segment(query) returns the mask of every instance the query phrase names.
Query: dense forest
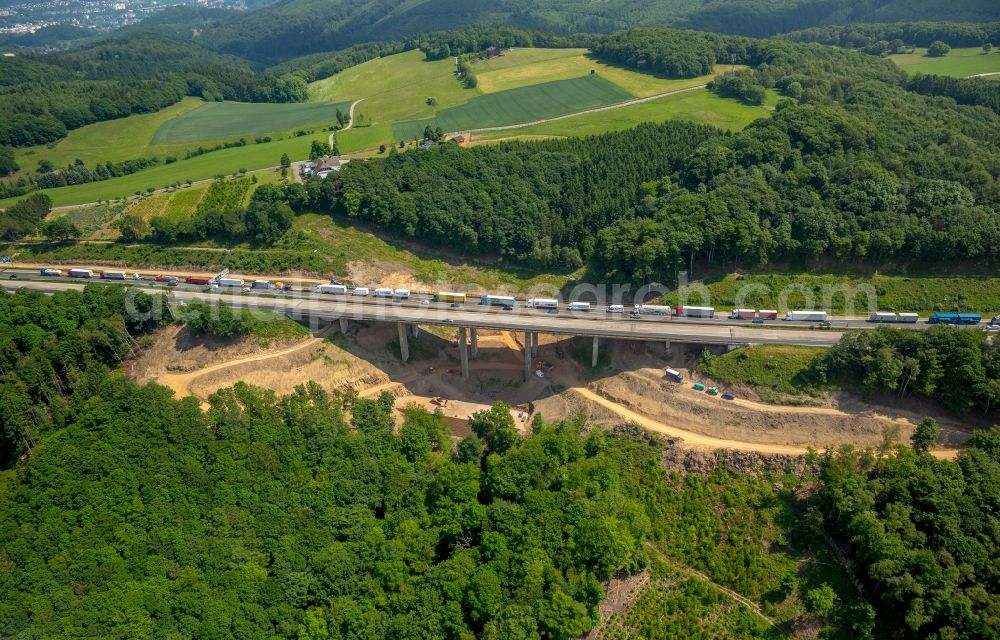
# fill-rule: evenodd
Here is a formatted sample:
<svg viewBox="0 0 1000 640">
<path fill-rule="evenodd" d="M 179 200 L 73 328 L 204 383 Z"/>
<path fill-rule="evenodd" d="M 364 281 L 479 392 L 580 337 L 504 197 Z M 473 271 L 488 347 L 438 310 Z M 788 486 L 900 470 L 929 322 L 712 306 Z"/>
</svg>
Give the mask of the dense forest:
<svg viewBox="0 0 1000 640">
<path fill-rule="evenodd" d="M 89 285 L 80 293 L 0 292 L 0 440 L 10 472 L 0 477 L 0 635 L 8 637 L 366 638 L 575 638 L 595 625 L 607 577 L 644 571 L 654 560 L 690 566 L 825 637 L 988 638 L 996 634 L 998 511 L 1000 507 L 1000 431 L 978 433 L 954 463 L 926 455 L 934 424 L 922 425 L 913 448 L 888 448 L 882 458 L 848 449 L 743 475 L 720 467 L 706 474 L 664 470 L 673 447 L 630 427 L 606 433 L 577 419 L 551 424 L 537 418 L 531 434 L 522 437 L 503 403 L 471 417 L 473 435 L 455 443 L 440 415 L 405 407 L 398 429 L 391 394 L 372 399 L 327 393 L 312 383 L 283 398 L 241 383 L 213 394 L 204 413 L 194 398 L 175 399 L 165 387 L 136 384 L 114 370 L 160 322 L 161 301 L 121 287 Z M 718 618 L 712 630 L 718 637 L 771 638 L 772 629 Z M 862 591 L 856 594 L 829 553 L 828 535 L 852 558 Z M 704 630 L 705 618 L 684 618 L 683 608 L 671 615 L 671 630 Z M 698 582 L 675 597 L 698 598 L 706 584 Z M 192 319 L 204 331 L 228 329 Z"/>
<path fill-rule="evenodd" d="M 881 392 L 893 393 L 901 397 L 916 394 L 935 399 L 950 410 L 963 414 L 973 411 L 1000 416 L 1000 344 L 989 340 L 985 332 L 960 330 L 944 325 L 917 332 L 884 327 L 871 331 L 849 334 L 836 346 L 815 361 L 810 374 L 820 383 L 834 379 L 848 386 L 858 387 L 866 396 Z"/>
<path fill-rule="evenodd" d="M 815 502 L 824 527 L 838 543 L 848 549 L 865 591 L 876 610 L 879 630 L 888 638 L 959 638 L 976 639 L 996 638 L 1000 632 L 1000 578 L 995 561 L 1000 555 L 1000 491 L 1000 428 L 975 434 L 956 462 L 939 460 L 921 451 L 927 444 L 921 440 L 937 432 L 932 420 L 921 425 L 913 449 L 899 448 L 893 455 L 877 457 L 868 452 L 847 451 L 824 458 Z"/>
<path fill-rule="evenodd" d="M 367 42 L 396 41 L 440 29 L 460 29 L 473 25 L 500 25 L 564 36 L 591 33 L 607 33 L 626 28 L 674 26 L 713 32 L 766 36 L 822 25 L 903 20 L 918 15 L 928 20 L 998 20 L 994 0 L 956 0 L 946 5 L 934 0 L 886 0 L 876 3 L 851 0 L 621 0 L 603 1 L 585 0 L 569 3 L 558 0 L 506 0 L 499 2 L 460 0 L 366 0 L 358 2 L 309 0 L 288 0 L 251 12 L 229 12 L 193 7 L 175 7 L 127 29 L 190 39 L 214 50 L 234 54 L 266 66 L 316 52 L 344 49 Z"/>
<path fill-rule="evenodd" d="M 880 51 L 884 48 L 877 44 L 897 42 L 899 46 L 928 48 L 934 41 L 941 41 L 953 47 L 977 47 L 987 43 L 1000 42 L 1000 22 L 978 23 L 946 22 L 899 22 L 895 23 L 837 25 L 816 27 L 786 34 L 781 37 L 800 42 L 810 42 L 856 49 Z"/>
<path fill-rule="evenodd" d="M 253 102 L 296 102 L 306 99 L 306 83 L 300 76 L 257 73 L 248 64 L 234 57 L 216 53 L 193 44 L 152 35 L 143 34 L 124 38 L 111 38 L 80 49 L 37 57 L 20 56 L 0 58 L 0 145 L 25 146 L 48 143 L 64 137 L 67 131 L 95 122 L 119 118 L 134 114 L 155 112 L 178 101 L 187 94 L 209 100 L 233 100 Z"/>
</svg>

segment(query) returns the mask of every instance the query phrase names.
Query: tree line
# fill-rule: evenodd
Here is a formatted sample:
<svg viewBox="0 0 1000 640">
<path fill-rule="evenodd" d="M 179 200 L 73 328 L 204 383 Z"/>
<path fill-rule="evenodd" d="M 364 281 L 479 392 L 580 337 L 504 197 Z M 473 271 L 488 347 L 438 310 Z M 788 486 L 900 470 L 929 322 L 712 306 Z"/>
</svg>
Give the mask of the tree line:
<svg viewBox="0 0 1000 640">
<path fill-rule="evenodd" d="M 816 361 L 810 374 L 820 382 L 835 380 L 857 387 L 868 397 L 877 392 L 893 393 L 900 397 L 916 394 L 934 399 L 952 411 L 962 414 L 972 411 L 1000 413 L 1000 345 L 992 343 L 985 332 L 938 326 L 922 332 L 883 327 L 877 330 L 848 334 L 822 358 Z"/>
<path fill-rule="evenodd" d="M 982 106 L 990 109 L 1000 115 L 1000 87 L 997 82 L 981 78 L 956 78 L 937 75 L 921 74 L 917 73 L 909 79 L 906 86 L 908 90 L 924 95 L 935 96 L 943 96 L 953 99 L 960 104 Z"/>
<path fill-rule="evenodd" d="M 936 41 L 941 41 L 952 47 L 978 47 L 988 43 L 1000 43 L 1000 22 L 973 23 L 969 22 L 899 22 L 895 23 L 883 23 L 819 26 L 786 34 L 779 37 L 799 42 L 807 42 L 880 52 L 884 49 L 879 43 L 901 43 L 894 48 L 899 52 L 904 47 L 928 47 Z"/>
</svg>

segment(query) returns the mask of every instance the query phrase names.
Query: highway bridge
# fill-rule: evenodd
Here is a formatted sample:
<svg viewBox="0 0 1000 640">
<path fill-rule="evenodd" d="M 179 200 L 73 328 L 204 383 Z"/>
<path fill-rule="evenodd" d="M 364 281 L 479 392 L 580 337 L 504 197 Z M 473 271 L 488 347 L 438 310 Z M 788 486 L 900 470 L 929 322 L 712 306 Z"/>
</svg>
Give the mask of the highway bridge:
<svg viewBox="0 0 1000 640">
<path fill-rule="evenodd" d="M 751 344 L 776 344 L 829 347 L 837 343 L 843 335 L 840 329 L 820 329 L 814 324 L 777 321 L 764 325 L 754 325 L 741 320 L 680 318 L 672 316 L 646 316 L 636 319 L 602 310 L 582 311 L 531 309 L 519 306 L 506 310 L 501 307 L 480 305 L 475 302 L 460 304 L 433 303 L 418 299 L 397 300 L 393 299 L 307 293 L 250 292 L 207 290 L 203 287 L 165 287 L 146 282 L 103 282 L 103 284 L 126 284 L 151 294 L 166 294 L 169 305 L 182 307 L 197 299 L 210 304 L 222 303 L 236 308 L 277 312 L 314 323 L 338 321 L 343 331 L 350 320 L 397 323 L 402 360 L 409 359 L 408 336 L 415 335 L 419 324 L 457 327 L 463 378 L 468 376 L 468 359 L 477 357 L 479 329 L 523 332 L 525 376 L 531 376 L 531 356 L 537 352 L 539 333 L 591 337 L 593 341 L 593 362 L 596 366 L 600 339 L 621 339 L 663 342 L 668 349 L 672 342 L 737 346 Z M 87 283 L 100 280 L 32 279 L 0 280 L 6 289 L 26 288 L 49 294 L 69 290 L 82 290 Z M 842 328 L 857 328 L 850 321 L 842 321 Z"/>
</svg>

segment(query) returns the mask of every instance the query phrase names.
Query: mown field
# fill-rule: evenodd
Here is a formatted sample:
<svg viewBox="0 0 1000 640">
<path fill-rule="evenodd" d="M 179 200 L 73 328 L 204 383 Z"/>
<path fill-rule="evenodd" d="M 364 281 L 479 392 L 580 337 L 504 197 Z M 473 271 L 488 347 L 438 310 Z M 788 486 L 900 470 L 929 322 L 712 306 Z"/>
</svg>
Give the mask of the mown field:
<svg viewBox="0 0 1000 640">
<path fill-rule="evenodd" d="M 721 98 L 705 89 L 697 89 L 647 102 L 595 113 L 585 114 L 542 124 L 499 131 L 480 132 L 472 135 L 472 141 L 507 139 L 511 138 L 530 139 L 538 137 L 597 135 L 605 132 L 629 129 L 643 122 L 660 122 L 677 119 L 708 123 L 725 130 L 738 131 L 757 119 L 769 116 L 780 96 L 772 91 L 768 92 L 767 102 L 762 106 L 751 106 L 738 101 Z"/>
<path fill-rule="evenodd" d="M 215 139 L 235 139 L 314 125 L 328 126 L 336 122 L 335 115 L 338 108 L 347 114 L 351 103 L 310 103 L 288 104 L 211 102 L 168 120 L 162 124 L 153 136 L 153 144 L 192 142 Z"/>
<path fill-rule="evenodd" d="M 118 162 L 143 157 L 161 156 L 179 153 L 192 146 L 188 144 L 153 144 L 153 138 L 157 130 L 166 122 L 197 109 L 205 104 L 202 100 L 189 97 L 156 113 L 138 115 L 92 124 L 70 131 L 67 137 L 51 145 L 41 145 L 18 150 L 16 158 L 23 170 L 34 170 L 40 160 L 48 160 L 58 167 L 67 165 L 80 158 L 89 168 L 100 162 Z"/>
<path fill-rule="evenodd" d="M 645 97 L 679 89 L 706 84 L 711 79 L 711 75 L 679 80 L 662 78 L 622 67 L 607 64 L 589 56 L 587 49 L 556 49 L 527 48 L 513 50 L 501 56 L 473 63 L 472 68 L 478 81 L 478 89 L 484 93 L 492 93 L 541 83 L 587 76 L 593 71 L 597 75 L 614 83 L 635 97 Z M 716 68 L 716 73 L 729 70 L 729 66 Z"/>
<path fill-rule="evenodd" d="M 426 126 L 439 127 L 446 131 L 461 131 L 467 129 L 509 125 L 534 121 L 627 101 L 633 97 L 622 88 L 603 78 L 595 75 L 528 86 L 476 97 L 463 105 L 442 110 L 434 118 L 398 123 L 393 128 L 396 138 L 408 139 L 421 135 Z"/>
<path fill-rule="evenodd" d="M 693 285 L 689 293 L 688 304 L 707 304 L 725 309 L 738 308 L 777 309 L 783 311 L 796 308 L 820 308 L 839 314 L 850 313 L 854 315 L 867 317 L 871 305 L 875 310 L 919 313 L 925 316 L 935 312 L 978 312 L 991 317 L 1000 312 L 1000 277 L 992 274 L 979 276 L 952 276 L 850 275 L 799 273 L 748 274 L 730 276 Z M 680 301 L 680 291 L 674 291 L 662 299 L 674 305 Z M 707 289 L 708 299 L 698 293 L 701 284 Z"/>
<path fill-rule="evenodd" d="M 979 74 L 1000 72 L 1000 50 L 995 49 L 990 53 L 984 53 L 980 47 L 952 49 L 946 56 L 936 58 L 928 57 L 925 49 L 917 49 L 911 54 L 904 54 L 889 56 L 895 63 L 910 73 L 922 73 L 958 77 L 966 77 Z"/>
<path fill-rule="evenodd" d="M 376 124 L 431 117 L 439 109 L 463 103 L 478 94 L 477 90 L 465 89 L 454 76 L 455 64 L 452 58 L 435 61 L 425 61 L 420 51 L 414 50 L 386 57 L 375 59 L 345 70 L 341 73 L 310 84 L 310 102 L 350 102 L 363 99 L 354 112 L 363 114 L 369 122 Z M 431 97 L 435 98 L 437 106 L 428 105 L 426 100 Z"/>
</svg>

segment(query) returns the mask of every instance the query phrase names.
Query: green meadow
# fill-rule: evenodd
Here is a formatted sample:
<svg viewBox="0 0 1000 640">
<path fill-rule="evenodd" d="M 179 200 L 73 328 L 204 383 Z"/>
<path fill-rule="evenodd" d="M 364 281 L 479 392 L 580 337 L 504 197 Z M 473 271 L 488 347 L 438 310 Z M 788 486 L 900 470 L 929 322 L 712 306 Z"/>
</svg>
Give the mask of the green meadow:
<svg viewBox="0 0 1000 640">
<path fill-rule="evenodd" d="M 952 49 L 947 55 L 940 57 L 928 57 L 925 49 L 917 49 L 911 54 L 902 54 L 889 56 L 895 63 L 910 73 L 920 73 L 959 77 L 967 77 L 987 73 L 1000 73 L 1000 50 L 995 49 L 989 53 L 984 53 L 980 47 Z"/>
<path fill-rule="evenodd" d="M 229 139 L 259 135 L 313 125 L 328 125 L 335 122 L 337 108 L 347 113 L 350 107 L 350 103 L 309 103 L 287 104 L 211 102 L 164 122 L 153 136 L 153 144 L 193 142 L 209 139 Z"/>
<path fill-rule="evenodd" d="M 399 123 L 393 127 L 397 138 L 406 139 L 421 135 L 426 126 L 440 127 L 446 131 L 460 131 L 466 129 L 509 125 L 529 122 L 626 101 L 634 97 L 620 87 L 596 75 L 564 80 L 560 80 L 502 91 L 498 93 L 479 96 L 463 105 L 442 110 L 434 118 Z"/>
</svg>

